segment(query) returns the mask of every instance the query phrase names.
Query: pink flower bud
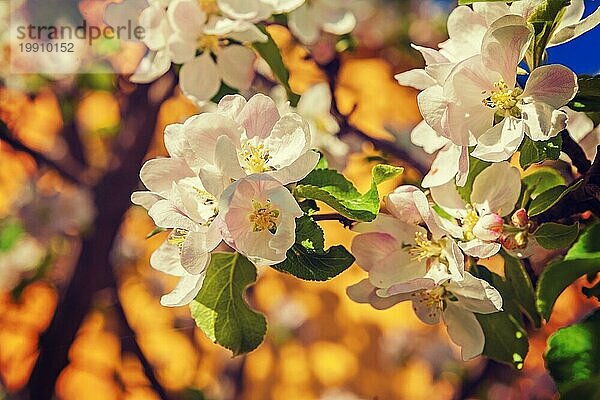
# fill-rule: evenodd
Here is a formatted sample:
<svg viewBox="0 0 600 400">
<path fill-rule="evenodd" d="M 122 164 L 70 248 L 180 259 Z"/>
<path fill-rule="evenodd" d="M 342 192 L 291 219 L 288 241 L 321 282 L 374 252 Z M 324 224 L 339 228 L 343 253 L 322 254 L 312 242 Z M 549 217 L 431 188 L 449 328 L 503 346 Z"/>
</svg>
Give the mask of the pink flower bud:
<svg viewBox="0 0 600 400">
<path fill-rule="evenodd" d="M 508 235 L 502 235 L 500 238 L 500 242 L 503 247 L 508 250 L 514 250 L 518 248 L 518 245 L 516 241 L 514 236 Z"/>
<path fill-rule="evenodd" d="M 517 227 L 522 228 L 527 226 L 529 222 L 529 217 L 528 219 L 527 211 L 522 208 L 516 211 L 515 211 L 511 217 L 511 221 L 513 225 Z"/>
<path fill-rule="evenodd" d="M 500 236 L 503 230 L 504 220 L 497 214 L 493 213 L 491 214 L 487 214 L 479 218 L 479 219 L 473 228 L 473 234 L 478 238 L 482 240 L 489 241 L 493 241 L 497 240 Z"/>
</svg>

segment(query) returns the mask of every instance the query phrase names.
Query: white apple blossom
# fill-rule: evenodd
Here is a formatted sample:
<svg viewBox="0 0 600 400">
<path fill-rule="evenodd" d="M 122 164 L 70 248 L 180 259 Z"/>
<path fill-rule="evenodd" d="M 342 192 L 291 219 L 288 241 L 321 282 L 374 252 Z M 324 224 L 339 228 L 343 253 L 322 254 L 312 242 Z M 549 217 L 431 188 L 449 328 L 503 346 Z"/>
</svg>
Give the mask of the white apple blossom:
<svg viewBox="0 0 600 400">
<path fill-rule="evenodd" d="M 280 115 L 274 100 L 264 95 L 258 94 L 247 100 L 239 95 L 225 96 L 218 105 L 216 112 L 200 114 L 189 119 L 182 126 L 190 146 L 191 156 L 187 158 L 192 166 L 197 165 L 201 178 L 211 192 L 221 191 L 230 183 L 230 179 L 239 179 L 255 173 L 266 173 L 285 185 L 300 180 L 313 170 L 319 159 L 319 154 L 311 150 L 311 135 L 308 123 L 296 113 Z"/>
<path fill-rule="evenodd" d="M 506 162 L 494 163 L 485 169 L 474 179 L 470 202 L 466 203 L 460 196 L 453 182 L 431 188 L 431 194 L 435 203 L 452 216 L 460 221 L 462 232 L 459 245 L 463 252 L 473 257 L 484 258 L 490 257 L 498 252 L 501 246 L 499 240 L 502 234 L 504 225 L 503 217 L 512 213 L 519 198 L 521 190 L 521 180 L 519 170 Z"/>
<path fill-rule="evenodd" d="M 130 79 L 134 82 L 144 83 L 153 81 L 168 71 L 171 63 L 182 64 L 180 72 L 180 85 L 184 93 L 195 101 L 203 102 L 209 100 L 217 94 L 222 82 L 236 89 L 245 90 L 249 88 L 254 77 L 254 64 L 256 57 L 255 52 L 244 44 L 266 41 L 267 37 L 254 25 L 247 21 L 231 19 L 223 16 L 216 0 L 181 0 L 159 1 L 150 1 L 149 6 L 142 11 L 138 18 L 145 34 L 143 41 L 150 50 L 141 62 L 137 70 Z M 130 19 L 137 18 L 131 14 Z"/>
<path fill-rule="evenodd" d="M 445 225 L 454 228 L 441 219 L 431 208 L 425 194 L 415 187 L 406 185 L 398 188 L 386 198 L 385 205 L 390 214 L 379 214 L 373 222 L 357 224 L 353 229 L 359 233 L 352 242 L 352 251 L 359 266 L 369 272 L 369 279 L 374 286 L 381 289 L 386 289 L 394 285 L 418 280 L 425 277 L 433 279 L 436 283 L 449 278 L 461 280 L 464 274 L 464 257 L 459 247 L 445 229 Z M 455 236 L 459 230 L 455 228 Z M 421 226 L 423 222 L 427 228 Z"/>
<path fill-rule="evenodd" d="M 460 281 L 446 280 L 437 283 L 433 280 L 427 278 L 414 281 L 410 284 L 401 284 L 382 289 L 374 286 L 368 278 L 348 288 L 347 293 L 350 298 L 359 303 L 368 303 L 377 309 L 385 309 L 403 301 L 411 301 L 416 314 L 425 324 L 436 324 L 443 320 L 447 327 L 448 333 L 452 341 L 461 347 L 462 359 L 468 360 L 482 354 L 485 343 L 485 337 L 482 329 L 474 314 L 484 314 L 494 313 L 502 310 L 503 301 L 499 292 L 487 282 L 473 276 L 468 272 L 464 272 L 464 279 Z"/>
<path fill-rule="evenodd" d="M 347 5 L 348 1 L 336 0 L 310 0 L 298 8 L 290 12 L 288 16 L 288 25 L 293 34 L 303 43 L 308 45 L 315 44 L 318 40 L 322 31 L 330 34 L 339 35 L 350 33 L 356 27 L 356 18 Z"/>
<path fill-rule="evenodd" d="M 304 4 L 305 0 L 217 0 L 218 7 L 225 15 L 233 19 L 240 20 L 246 20 L 252 22 L 258 22 L 268 19 L 273 14 L 289 13 Z"/>
<path fill-rule="evenodd" d="M 478 143 L 472 155 L 487 161 L 495 162 L 505 160 L 515 152 L 526 134 L 535 141 L 546 140 L 555 136 L 566 126 L 567 114 L 559 109 L 574 97 L 577 91 L 576 75 L 567 68 L 559 65 L 542 66 L 533 70 L 523 90 L 516 84 L 516 70 L 528 47 L 533 34 L 520 16 L 508 16 L 495 21 L 487 32 L 483 42 L 481 55 L 475 56 L 456 64 L 443 86 L 432 86 L 421 93 L 418 98 L 421 111 L 428 124 L 457 145 L 466 146 Z"/>
<path fill-rule="evenodd" d="M 295 242 L 295 219 L 304 214 L 288 189 L 272 177 L 266 174 L 254 174 L 237 181 L 230 185 L 223 193 L 219 202 L 220 211 L 216 222 L 221 228 L 223 237 L 227 244 L 246 257 L 256 265 L 271 265 L 284 261 L 286 257 L 286 253 Z"/>
<path fill-rule="evenodd" d="M 594 160 L 596 157 L 597 147 L 600 142 L 600 127 L 595 127 L 593 121 L 583 112 L 576 112 L 567 107 L 563 109 L 568 115 L 567 130 L 573 138 L 581 147 L 589 160 Z"/>
</svg>

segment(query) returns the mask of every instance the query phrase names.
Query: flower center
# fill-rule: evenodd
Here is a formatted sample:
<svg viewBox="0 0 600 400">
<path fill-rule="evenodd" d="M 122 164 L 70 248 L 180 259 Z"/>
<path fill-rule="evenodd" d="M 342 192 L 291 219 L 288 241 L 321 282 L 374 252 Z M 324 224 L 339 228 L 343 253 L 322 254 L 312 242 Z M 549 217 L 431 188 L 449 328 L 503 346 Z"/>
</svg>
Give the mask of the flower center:
<svg viewBox="0 0 600 400">
<path fill-rule="evenodd" d="M 520 111 L 517 105 L 520 101 L 519 96 L 524 92 L 519 88 L 517 87 L 510 89 L 503 79 L 502 79 L 494 83 L 495 90 L 492 90 L 491 94 L 492 95 L 482 100 L 484 105 L 490 108 L 496 109 L 503 115 L 511 115 L 515 116 L 519 114 Z"/>
<path fill-rule="evenodd" d="M 240 154 L 247 172 L 251 173 L 260 173 L 268 171 L 272 169 L 267 163 L 271 158 L 269 151 L 263 144 L 259 144 L 255 145 L 247 142 L 243 144 Z"/>
<path fill-rule="evenodd" d="M 256 200 L 252 200 L 253 212 L 249 216 L 249 220 L 253 225 L 253 232 L 260 232 L 266 230 L 272 231 L 276 229 L 276 224 L 278 219 L 280 215 L 280 211 L 278 209 L 274 209 L 273 206 L 269 200 L 264 204 Z"/>
<path fill-rule="evenodd" d="M 198 3 L 200 7 L 205 13 L 210 14 L 218 14 L 220 10 L 219 9 L 217 2 L 217 0 L 198 0 Z"/>
<path fill-rule="evenodd" d="M 415 245 L 408 248 L 408 253 L 412 256 L 413 260 L 421 261 L 433 257 L 437 257 L 441 256 L 442 251 L 445 246 L 444 239 L 442 239 L 438 242 L 432 241 L 428 239 L 426 233 L 422 232 L 415 232 Z"/>
<path fill-rule="evenodd" d="M 201 203 L 208 208 L 203 209 L 202 216 L 206 221 L 205 225 L 209 226 L 215 218 L 218 213 L 218 200 L 210 193 L 198 187 L 194 186 L 193 188 L 201 199 Z"/>
<path fill-rule="evenodd" d="M 461 220 L 463 229 L 464 235 L 465 240 L 469 241 L 474 239 L 475 235 L 473 234 L 473 230 L 475 226 L 479 220 L 479 216 L 477 212 L 469 203 L 466 207 L 467 215 Z"/>
<path fill-rule="evenodd" d="M 202 35 L 197 41 L 198 48 L 204 51 L 210 51 L 214 53 L 218 52 L 221 43 L 217 35 Z"/>
<path fill-rule="evenodd" d="M 411 294 L 414 297 L 418 297 L 418 302 L 425 305 L 429 311 L 428 317 L 432 318 L 437 316 L 438 312 L 444 310 L 444 305 L 445 299 L 449 297 L 449 292 L 447 292 L 444 285 L 440 285 L 428 290 L 424 290 L 420 292 Z"/>
</svg>

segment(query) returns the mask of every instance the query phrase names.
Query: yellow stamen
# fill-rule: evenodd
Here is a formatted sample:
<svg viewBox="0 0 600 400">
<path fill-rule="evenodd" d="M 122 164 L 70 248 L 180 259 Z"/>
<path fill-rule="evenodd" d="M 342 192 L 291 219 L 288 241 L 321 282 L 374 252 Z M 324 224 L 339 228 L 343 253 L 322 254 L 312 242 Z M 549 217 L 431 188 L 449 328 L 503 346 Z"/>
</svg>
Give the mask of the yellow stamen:
<svg viewBox="0 0 600 400">
<path fill-rule="evenodd" d="M 210 51 L 214 53 L 218 52 L 220 45 L 220 41 L 218 36 L 214 35 L 204 35 L 199 38 L 197 42 L 198 48 L 204 51 Z"/>
<path fill-rule="evenodd" d="M 415 232 L 415 245 L 410 247 L 407 252 L 413 257 L 413 260 L 421 261 L 428 258 L 433 257 L 439 257 L 441 254 L 444 247 L 443 239 L 438 242 L 432 241 L 428 239 L 426 233 L 422 232 Z"/>
<path fill-rule="evenodd" d="M 201 9 L 206 13 L 210 15 L 211 14 L 218 14 L 220 10 L 219 9 L 217 2 L 217 0 L 198 0 L 198 3 Z"/>
<path fill-rule="evenodd" d="M 517 87 L 510 89 L 503 79 L 502 79 L 494 83 L 496 90 L 492 90 L 491 95 L 483 100 L 483 104 L 488 107 L 499 110 L 498 111 L 502 116 L 510 115 L 517 116 L 520 112 L 517 106 L 520 100 L 519 97 L 523 92 L 520 88 Z"/>
<path fill-rule="evenodd" d="M 168 237 L 167 242 L 172 245 L 179 247 L 181 249 L 188 233 L 188 231 L 184 229 L 178 228 L 174 228 Z"/>
<path fill-rule="evenodd" d="M 475 238 L 473 233 L 473 229 L 479 220 L 479 216 L 476 210 L 470 204 L 466 206 L 467 214 L 462 220 L 462 224 L 464 235 L 465 240 L 469 241 Z"/>
<path fill-rule="evenodd" d="M 271 157 L 267 148 L 262 144 L 254 145 L 247 142 L 242 146 L 242 149 L 240 155 L 242 158 L 245 165 L 245 169 L 250 173 L 260 173 L 268 171 L 272 169 L 267 164 Z"/>
<path fill-rule="evenodd" d="M 263 204 L 260 202 L 252 199 L 252 203 L 254 210 L 249 216 L 249 221 L 254 224 L 253 231 L 258 232 L 266 230 L 270 231 L 276 229 L 278 219 L 280 215 L 280 211 L 278 209 L 274 209 L 273 206 L 269 200 Z"/>
</svg>

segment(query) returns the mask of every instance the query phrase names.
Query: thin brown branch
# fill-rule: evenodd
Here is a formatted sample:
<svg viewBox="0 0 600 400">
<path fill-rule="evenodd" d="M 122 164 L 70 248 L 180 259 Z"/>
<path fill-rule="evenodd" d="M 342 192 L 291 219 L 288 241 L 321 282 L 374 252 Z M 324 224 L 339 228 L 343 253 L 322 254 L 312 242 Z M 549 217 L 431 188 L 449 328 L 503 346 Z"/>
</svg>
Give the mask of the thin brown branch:
<svg viewBox="0 0 600 400">
<path fill-rule="evenodd" d="M 29 147 L 14 136 L 10 131 L 8 127 L 4 122 L 0 120 L 0 139 L 12 147 L 16 151 L 22 152 L 27 154 L 33 158 L 37 164 L 46 166 L 56 171 L 64 178 L 72 183 L 85 185 L 88 183 L 84 173 L 84 169 L 73 160 L 68 160 L 69 167 L 66 166 L 67 163 L 51 159 L 42 153 Z"/>
<path fill-rule="evenodd" d="M 370 143 L 376 148 L 396 158 L 406 162 L 423 176 L 428 173 L 429 168 L 420 161 L 411 156 L 409 152 L 401 148 L 398 144 L 391 141 L 375 138 L 366 133 L 357 127 L 350 123 L 349 119 L 356 109 L 357 104 L 349 114 L 342 113 L 339 109 L 335 93 L 337 87 L 339 71 L 341 66 L 341 57 L 337 54 L 327 65 L 318 65 L 327 77 L 333 99 L 331 107 L 331 113 L 337 121 L 340 127 L 339 137 L 342 138 L 354 135 L 361 140 Z"/>
<path fill-rule="evenodd" d="M 311 216 L 314 221 L 336 221 L 342 224 L 345 228 L 350 228 L 358 222 L 344 216 L 340 214 L 334 213 L 325 213 L 323 214 L 315 214 Z"/>
<path fill-rule="evenodd" d="M 573 164 L 582 175 L 586 173 L 591 167 L 591 162 L 587 158 L 585 153 L 578 143 L 573 139 L 567 130 L 563 130 L 561 134 L 562 142 L 562 151 L 568 155 L 571 160 Z"/>
</svg>

